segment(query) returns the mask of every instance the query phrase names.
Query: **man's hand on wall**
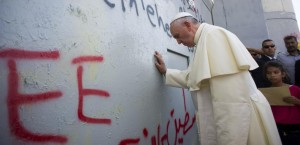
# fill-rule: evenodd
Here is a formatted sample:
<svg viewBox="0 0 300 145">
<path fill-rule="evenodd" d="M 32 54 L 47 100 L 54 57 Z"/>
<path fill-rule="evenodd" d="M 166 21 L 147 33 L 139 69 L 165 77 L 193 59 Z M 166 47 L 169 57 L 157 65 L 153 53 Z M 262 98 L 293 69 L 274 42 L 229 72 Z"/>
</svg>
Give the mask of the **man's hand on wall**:
<svg viewBox="0 0 300 145">
<path fill-rule="evenodd" d="M 156 67 L 161 74 L 165 75 L 166 73 L 166 67 L 163 59 L 161 54 L 159 52 L 155 51 L 154 57 L 155 56 L 157 60 L 155 63 Z"/>
</svg>

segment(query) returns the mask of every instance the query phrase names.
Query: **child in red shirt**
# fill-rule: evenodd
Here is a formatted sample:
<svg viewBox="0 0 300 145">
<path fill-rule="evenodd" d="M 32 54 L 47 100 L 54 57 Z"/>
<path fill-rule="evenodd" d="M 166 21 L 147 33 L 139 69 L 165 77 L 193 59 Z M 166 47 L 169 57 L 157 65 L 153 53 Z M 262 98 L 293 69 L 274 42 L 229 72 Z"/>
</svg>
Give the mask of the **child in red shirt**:
<svg viewBox="0 0 300 145">
<path fill-rule="evenodd" d="M 266 63 L 264 67 L 264 74 L 267 79 L 272 83 L 271 87 L 274 87 L 289 86 L 289 91 L 290 89 L 291 96 L 284 97 L 283 101 L 288 102 L 286 103 L 294 104 L 294 106 L 271 106 L 274 117 L 278 128 L 279 132 L 283 145 L 300 145 L 300 89 L 298 86 L 294 85 L 289 85 L 289 78 L 281 63 L 280 63 L 276 61 L 271 61 L 267 63 Z"/>
</svg>

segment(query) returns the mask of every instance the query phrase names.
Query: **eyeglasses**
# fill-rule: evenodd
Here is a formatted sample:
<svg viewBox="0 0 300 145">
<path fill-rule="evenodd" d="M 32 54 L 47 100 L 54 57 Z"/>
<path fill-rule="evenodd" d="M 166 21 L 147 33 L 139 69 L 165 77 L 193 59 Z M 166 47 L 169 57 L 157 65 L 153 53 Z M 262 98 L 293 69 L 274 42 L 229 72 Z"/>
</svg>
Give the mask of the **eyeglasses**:
<svg viewBox="0 0 300 145">
<path fill-rule="evenodd" d="M 274 45 L 267 45 L 263 46 L 263 48 L 274 48 L 276 46 Z"/>
</svg>

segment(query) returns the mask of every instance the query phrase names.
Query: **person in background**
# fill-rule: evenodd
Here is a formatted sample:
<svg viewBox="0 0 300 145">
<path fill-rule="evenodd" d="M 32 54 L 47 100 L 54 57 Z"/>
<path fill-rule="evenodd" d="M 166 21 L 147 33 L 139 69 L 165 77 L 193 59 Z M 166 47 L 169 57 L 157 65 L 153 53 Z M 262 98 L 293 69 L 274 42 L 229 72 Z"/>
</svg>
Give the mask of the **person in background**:
<svg viewBox="0 0 300 145">
<path fill-rule="evenodd" d="M 295 63 L 295 85 L 299 86 L 300 88 L 300 60 L 297 60 Z"/>
<path fill-rule="evenodd" d="M 261 58 L 261 54 L 263 54 L 262 50 L 261 52 L 260 49 L 252 48 L 247 48 L 247 49 L 255 61 L 256 60 L 260 58 Z"/>
<path fill-rule="evenodd" d="M 260 58 L 259 59 L 255 59 L 259 67 L 251 71 L 250 71 L 253 78 L 257 87 L 260 88 L 268 87 L 272 84 L 264 77 L 263 72 L 263 68 L 266 62 L 273 61 L 277 60 L 276 59 L 275 57 L 276 47 L 272 39 L 267 39 L 262 42 L 262 47 L 261 49 L 262 53 Z M 247 51 L 251 51 L 251 50 L 247 49 L 249 50 Z"/>
<path fill-rule="evenodd" d="M 264 68 L 264 74 L 272 84 L 271 87 L 274 87 L 289 86 L 289 91 L 290 89 L 291 96 L 287 96 L 282 100 L 286 102 L 287 103 L 295 105 L 293 106 L 271 106 L 275 120 L 277 124 L 278 129 L 283 145 L 300 145 L 300 89 L 298 86 L 294 85 L 289 85 L 289 79 L 286 72 L 283 67 L 279 62 L 274 62 L 273 61 L 266 63 L 266 64 Z"/>
<path fill-rule="evenodd" d="M 263 56 L 263 51 L 260 49 L 255 48 L 251 48 L 247 47 L 246 49 L 248 50 L 251 55 L 255 60 L 260 58 L 261 56 L 262 54 Z"/>
<path fill-rule="evenodd" d="M 287 51 L 288 52 L 279 52 L 277 56 L 277 58 L 283 65 L 286 69 L 287 70 L 287 74 L 290 78 L 291 80 L 291 84 L 294 84 L 295 82 L 295 62 L 300 59 L 300 52 L 298 49 L 298 45 L 297 38 L 294 36 L 286 36 L 285 38 L 284 36 L 284 41 Z"/>
<path fill-rule="evenodd" d="M 176 40 L 178 44 L 182 44 L 188 47 L 195 47 L 193 60 L 190 64 L 188 70 L 183 70 L 167 69 L 161 54 L 156 51 L 154 55 L 157 60 L 155 64 L 158 71 L 165 76 L 165 81 L 167 85 L 183 88 L 189 88 L 197 113 L 197 120 L 200 142 L 201 145 L 280 145 L 281 142 L 270 106 L 266 99 L 257 88 L 249 72 L 258 66 L 245 47 L 236 35 L 223 28 L 204 23 L 200 23 L 190 14 L 186 12 L 179 12 L 173 19 L 170 24 L 170 31 L 172 35 Z"/>
</svg>

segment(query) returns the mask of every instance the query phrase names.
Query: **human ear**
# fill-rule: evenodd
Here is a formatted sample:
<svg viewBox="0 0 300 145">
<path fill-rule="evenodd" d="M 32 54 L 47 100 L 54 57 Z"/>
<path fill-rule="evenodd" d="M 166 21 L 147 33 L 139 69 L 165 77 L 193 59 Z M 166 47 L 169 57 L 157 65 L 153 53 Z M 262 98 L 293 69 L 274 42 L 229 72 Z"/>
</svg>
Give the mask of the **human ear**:
<svg viewBox="0 0 300 145">
<path fill-rule="evenodd" d="M 186 27 L 190 28 L 191 27 L 191 23 L 188 21 L 184 21 L 184 23 L 183 23 Z"/>
<path fill-rule="evenodd" d="M 282 72 L 282 78 L 285 78 L 286 77 L 286 73 L 284 72 Z"/>
</svg>

